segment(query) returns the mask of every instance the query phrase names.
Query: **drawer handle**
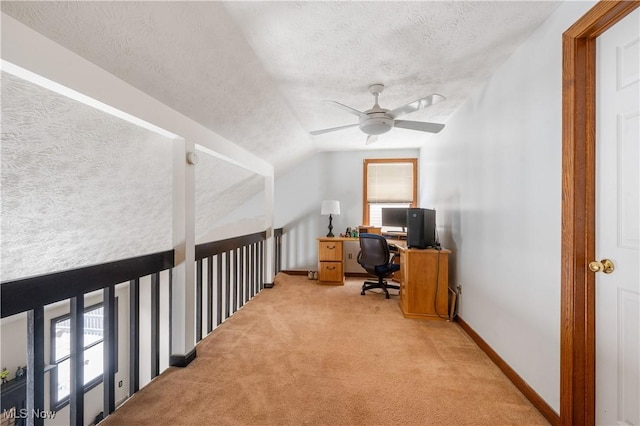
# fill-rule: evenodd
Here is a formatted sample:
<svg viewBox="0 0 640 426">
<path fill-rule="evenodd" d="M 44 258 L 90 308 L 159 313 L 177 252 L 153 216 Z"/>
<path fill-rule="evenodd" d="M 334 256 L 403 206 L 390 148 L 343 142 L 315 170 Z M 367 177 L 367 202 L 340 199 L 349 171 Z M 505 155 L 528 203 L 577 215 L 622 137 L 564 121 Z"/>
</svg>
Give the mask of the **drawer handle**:
<svg viewBox="0 0 640 426">
<path fill-rule="evenodd" d="M 326 269 L 329 270 L 335 270 L 336 268 L 335 266 L 329 267 L 327 265 Z"/>
<path fill-rule="evenodd" d="M 331 246 L 326 246 L 327 249 L 334 249 L 337 247 L 335 245 L 333 246 L 329 247 Z"/>
</svg>

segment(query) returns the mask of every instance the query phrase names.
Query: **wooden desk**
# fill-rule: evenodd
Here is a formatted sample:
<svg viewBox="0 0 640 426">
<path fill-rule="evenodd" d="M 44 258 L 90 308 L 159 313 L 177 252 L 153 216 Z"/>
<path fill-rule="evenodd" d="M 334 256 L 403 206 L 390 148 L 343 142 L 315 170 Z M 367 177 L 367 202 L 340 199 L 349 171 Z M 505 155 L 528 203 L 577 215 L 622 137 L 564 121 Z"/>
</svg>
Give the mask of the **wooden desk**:
<svg viewBox="0 0 640 426">
<path fill-rule="evenodd" d="M 403 315 L 408 318 L 433 319 L 448 320 L 449 316 L 448 267 L 448 256 L 451 250 L 419 249 L 407 249 L 405 240 L 389 240 L 390 244 L 398 248 L 400 267 L 400 271 L 392 278 L 400 283 L 400 305 Z M 359 238 L 343 237 L 318 237 L 318 283 L 326 285 L 344 285 L 344 241 L 359 241 Z"/>
<path fill-rule="evenodd" d="M 343 242 L 348 241 L 358 241 L 358 238 L 344 237 L 318 237 L 318 283 L 330 285 L 344 285 L 344 269 L 343 246 Z"/>
<path fill-rule="evenodd" d="M 401 274 L 400 281 L 400 306 L 404 316 L 408 318 L 433 319 L 447 320 L 449 318 L 448 309 L 448 256 L 451 250 L 419 249 L 407 249 L 405 241 L 392 243 L 398 248 L 400 255 Z"/>
</svg>

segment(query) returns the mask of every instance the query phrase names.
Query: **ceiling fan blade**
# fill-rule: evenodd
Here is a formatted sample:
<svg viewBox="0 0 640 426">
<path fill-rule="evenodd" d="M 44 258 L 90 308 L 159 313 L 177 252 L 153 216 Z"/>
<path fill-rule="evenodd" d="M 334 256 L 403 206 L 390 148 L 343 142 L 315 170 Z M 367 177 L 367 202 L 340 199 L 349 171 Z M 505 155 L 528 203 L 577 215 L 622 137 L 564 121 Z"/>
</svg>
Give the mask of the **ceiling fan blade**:
<svg viewBox="0 0 640 426">
<path fill-rule="evenodd" d="M 353 108 L 335 101 L 326 100 L 328 101 L 324 101 L 331 104 L 334 106 L 359 117 L 362 116 L 367 116 L 364 113 Z"/>
<path fill-rule="evenodd" d="M 394 120 L 394 127 L 398 127 L 407 129 L 420 131 L 433 133 L 437 133 L 441 131 L 445 126 L 444 124 L 436 123 L 423 122 L 402 120 Z"/>
<path fill-rule="evenodd" d="M 352 124 L 325 129 L 312 131 L 309 133 L 312 135 L 318 135 L 326 133 L 340 130 L 353 127 L 358 126 L 358 123 L 354 123 L 356 124 Z"/>
<path fill-rule="evenodd" d="M 365 143 L 367 145 L 374 143 L 378 140 L 378 136 L 376 135 L 368 135 L 367 139 Z"/>
<path fill-rule="evenodd" d="M 405 105 L 392 110 L 388 113 L 396 118 L 419 110 L 424 108 L 435 104 L 441 101 L 446 99 L 445 97 L 437 94 L 432 94 Z"/>
</svg>

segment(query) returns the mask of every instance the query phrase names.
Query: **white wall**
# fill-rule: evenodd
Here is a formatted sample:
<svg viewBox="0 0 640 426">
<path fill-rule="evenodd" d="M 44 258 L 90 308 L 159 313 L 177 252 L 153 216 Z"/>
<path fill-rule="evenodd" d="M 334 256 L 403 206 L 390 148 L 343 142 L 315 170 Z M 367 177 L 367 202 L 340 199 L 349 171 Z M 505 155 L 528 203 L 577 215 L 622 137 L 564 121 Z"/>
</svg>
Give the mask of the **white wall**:
<svg viewBox="0 0 640 426">
<path fill-rule="evenodd" d="M 170 139 L 10 74 L 1 72 L 2 98 L 2 141 L 0 145 L 2 197 L 0 203 L 2 210 L 0 256 L 0 277 L 3 281 L 121 259 L 172 248 L 171 227 L 172 177 L 172 143 Z"/>
<path fill-rule="evenodd" d="M 199 155 L 201 159 L 195 170 L 195 231 L 197 244 L 204 243 L 257 232 L 265 231 L 267 202 L 265 191 L 265 176 L 258 174 L 230 162 L 203 153 Z"/>
<path fill-rule="evenodd" d="M 322 201 L 328 199 L 340 200 L 341 214 L 333 217 L 333 232 L 336 236 L 348 227 L 362 225 L 363 160 L 369 158 L 418 158 L 419 150 L 382 150 L 373 151 L 321 152 L 308 159 L 275 180 L 275 197 L 274 228 L 284 227 L 283 259 L 282 269 L 297 270 L 317 270 L 317 237 L 326 235 L 328 231 L 328 217 L 319 215 Z"/>
<path fill-rule="evenodd" d="M 446 129 L 420 150 L 420 205 L 435 206 L 441 241 L 444 246 L 453 250 L 450 285 L 463 285 L 459 314 L 523 379 L 558 412 L 559 406 L 561 200 L 561 34 L 592 6 L 594 2 L 568 2 L 561 5 L 468 101 L 456 113 L 447 123 Z"/>
</svg>

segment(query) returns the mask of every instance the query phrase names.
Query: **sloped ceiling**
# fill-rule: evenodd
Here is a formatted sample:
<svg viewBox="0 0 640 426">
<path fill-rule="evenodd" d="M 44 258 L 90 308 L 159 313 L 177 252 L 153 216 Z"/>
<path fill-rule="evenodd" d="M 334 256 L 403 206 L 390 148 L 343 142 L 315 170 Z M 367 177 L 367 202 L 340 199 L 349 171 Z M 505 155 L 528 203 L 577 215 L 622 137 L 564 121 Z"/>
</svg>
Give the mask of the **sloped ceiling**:
<svg viewBox="0 0 640 426">
<path fill-rule="evenodd" d="M 365 147 L 363 134 L 356 128 L 318 136 L 310 136 L 308 131 L 352 123 L 356 118 L 321 101 L 330 98 L 360 110 L 371 108 L 373 99 L 366 89 L 373 82 L 387 85 L 380 98 L 381 106 L 391 109 L 432 93 L 438 93 L 448 97 L 446 101 L 410 115 L 406 119 L 447 123 L 447 119 L 458 107 L 559 4 L 551 1 L 529 2 L 452 1 L 446 2 L 16 2 L 2 1 L 2 11 L 246 149 L 274 164 L 277 173 L 317 150 L 345 150 L 419 147 L 429 141 L 429 134 L 395 128 L 374 144 Z"/>
</svg>

